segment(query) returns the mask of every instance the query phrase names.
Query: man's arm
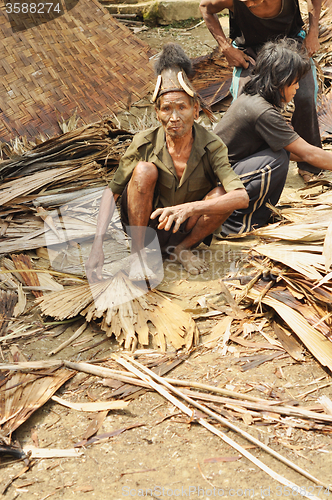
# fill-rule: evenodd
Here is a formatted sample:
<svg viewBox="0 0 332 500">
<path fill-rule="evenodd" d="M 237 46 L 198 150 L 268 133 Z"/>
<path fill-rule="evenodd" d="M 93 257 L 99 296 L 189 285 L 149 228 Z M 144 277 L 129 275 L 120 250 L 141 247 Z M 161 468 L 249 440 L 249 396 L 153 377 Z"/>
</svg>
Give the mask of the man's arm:
<svg viewBox="0 0 332 500">
<path fill-rule="evenodd" d="M 219 21 L 217 14 L 226 8 L 231 9 L 232 11 L 233 4 L 233 0 L 201 0 L 200 5 L 200 10 L 207 27 L 219 45 L 221 52 L 226 58 L 230 66 L 234 66 L 248 68 L 248 63 L 246 60 L 245 55 L 242 51 L 232 46 L 227 39 Z"/>
<path fill-rule="evenodd" d="M 320 47 L 319 40 L 319 23 L 321 8 L 322 0 L 307 0 L 308 7 L 309 27 L 307 35 L 305 39 L 305 45 L 309 56 L 311 57 L 314 53 L 318 51 Z"/>
<path fill-rule="evenodd" d="M 156 219 L 159 215 L 159 222 L 158 229 L 170 230 L 171 226 L 175 222 L 173 233 L 177 232 L 181 224 L 191 217 L 198 217 L 204 215 L 220 215 L 232 213 L 236 209 L 247 208 L 249 203 L 249 198 L 245 188 L 241 189 L 236 189 L 218 197 L 199 201 L 186 203 L 176 206 L 157 209 L 151 215 L 151 219 Z"/>
<path fill-rule="evenodd" d="M 314 146 L 308 143 L 302 138 L 298 138 L 292 143 L 285 147 L 285 149 L 295 156 L 298 161 L 306 162 L 316 167 L 326 170 L 332 170 L 332 153 L 331 153 L 320 148 Z"/>
<path fill-rule="evenodd" d="M 116 202 L 119 196 L 118 194 L 113 194 L 111 190 L 107 186 L 102 196 L 97 221 L 96 233 L 89 257 L 86 263 L 86 272 L 89 283 L 99 280 L 102 280 L 102 269 L 104 261 L 103 244 L 104 238 L 109 224 L 112 218 L 114 211 Z"/>
</svg>

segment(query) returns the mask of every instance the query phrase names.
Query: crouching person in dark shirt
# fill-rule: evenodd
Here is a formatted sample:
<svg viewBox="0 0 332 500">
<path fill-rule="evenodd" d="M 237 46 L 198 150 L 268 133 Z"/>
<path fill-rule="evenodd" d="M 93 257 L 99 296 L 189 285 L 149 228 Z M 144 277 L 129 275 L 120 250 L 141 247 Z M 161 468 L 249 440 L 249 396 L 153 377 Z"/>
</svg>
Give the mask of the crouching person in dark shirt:
<svg viewBox="0 0 332 500">
<path fill-rule="evenodd" d="M 282 39 L 283 40 L 265 43 L 258 56 L 252 79 L 245 85 L 244 92 L 232 104 L 214 130 L 227 146 L 229 159 L 234 171 L 238 174 L 245 186 L 250 199 L 249 206 L 244 209 L 237 210 L 223 223 L 222 230 L 223 235 L 245 232 L 265 225 L 269 220 L 271 213 L 266 203 L 276 205 L 282 192 L 286 179 L 290 159 L 299 162 L 307 162 L 321 169 L 332 170 L 332 154 L 308 143 L 297 134 L 281 114 L 282 107 L 293 99 L 299 86 L 298 82 L 310 69 L 310 62 L 294 40 Z"/>
<path fill-rule="evenodd" d="M 89 281 L 94 281 L 102 278 L 101 272 L 104 261 L 103 242 L 117 200 L 121 194 L 121 218 L 124 226 L 130 226 L 133 258 L 129 276 L 132 280 L 154 279 L 144 248 L 148 225 L 156 230 L 162 252 L 173 256 L 192 274 L 199 274 L 207 269 L 206 263 L 193 254 L 192 249 L 211 235 L 227 218 L 234 209 L 247 207 L 248 196 L 242 183 L 229 164 L 226 147 L 219 137 L 194 122 L 199 113 L 199 99 L 185 73 L 190 71 L 191 63 L 179 45 L 169 44 L 164 48 L 156 68 L 158 77 L 153 99 L 160 126 L 136 134 L 132 143 L 122 158 L 118 169 L 110 185 L 103 194 L 99 211 L 96 234 L 86 268 Z"/>
</svg>

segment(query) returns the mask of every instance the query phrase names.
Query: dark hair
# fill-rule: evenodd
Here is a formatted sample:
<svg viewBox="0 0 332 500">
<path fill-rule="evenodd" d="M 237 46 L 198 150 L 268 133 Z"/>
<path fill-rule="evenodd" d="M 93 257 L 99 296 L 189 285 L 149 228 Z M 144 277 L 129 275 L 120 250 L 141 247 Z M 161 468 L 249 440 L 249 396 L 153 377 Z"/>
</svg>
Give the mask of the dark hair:
<svg viewBox="0 0 332 500">
<path fill-rule="evenodd" d="M 292 84 L 293 82 L 298 81 L 310 70 L 310 65 L 309 58 L 296 40 L 284 38 L 276 41 L 272 41 L 265 43 L 258 55 L 251 79 L 244 87 L 244 93 L 252 95 L 257 94 L 261 95 L 264 99 L 273 105 L 281 108 L 282 102 L 282 96 L 281 92 L 284 87 Z"/>
<path fill-rule="evenodd" d="M 155 64 L 154 68 L 157 75 L 161 74 L 163 70 L 177 66 L 184 70 L 188 76 L 192 76 L 193 72 L 192 63 L 190 59 L 186 54 L 183 49 L 180 45 L 170 42 L 165 44 L 161 53 Z"/>
</svg>

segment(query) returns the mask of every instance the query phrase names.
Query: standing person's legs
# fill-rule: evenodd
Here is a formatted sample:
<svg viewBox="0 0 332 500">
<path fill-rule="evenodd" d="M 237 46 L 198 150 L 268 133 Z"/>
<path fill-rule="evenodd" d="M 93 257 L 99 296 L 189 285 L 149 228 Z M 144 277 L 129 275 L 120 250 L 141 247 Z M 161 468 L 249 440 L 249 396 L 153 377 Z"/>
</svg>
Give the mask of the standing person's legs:
<svg viewBox="0 0 332 500">
<path fill-rule="evenodd" d="M 249 67 L 247 69 L 235 67 L 233 71 L 232 82 L 232 84 L 230 90 L 231 93 L 234 101 L 242 92 L 245 85 L 251 78 L 251 74 L 253 67 L 254 67 L 252 63 L 249 63 Z"/>
<path fill-rule="evenodd" d="M 322 147 L 316 108 L 316 96 L 317 92 L 316 87 L 316 69 L 312 61 L 312 70 L 299 81 L 299 88 L 294 98 L 295 110 L 292 119 L 292 124 L 296 132 L 307 142 L 317 147 Z M 304 162 L 298 163 L 298 167 L 301 171 L 310 172 L 316 174 L 320 172 L 320 169 Z"/>
<path fill-rule="evenodd" d="M 252 71 L 254 67 L 257 56 L 256 52 L 251 48 L 246 48 L 245 53 L 250 56 L 248 68 L 244 69 L 243 67 L 234 67 L 232 78 L 232 82 L 230 90 L 233 100 L 237 99 L 241 94 L 245 85 L 251 78 Z"/>
<path fill-rule="evenodd" d="M 234 171 L 239 175 L 246 189 L 250 199 L 248 208 L 234 211 L 223 224 L 221 234 L 225 236 L 231 234 L 240 234 L 251 230 L 252 229 L 266 225 L 271 215 L 271 210 L 265 206 L 267 202 L 272 205 L 276 205 L 280 197 L 285 184 L 288 170 L 289 160 L 289 154 L 283 149 L 274 153 L 271 149 L 266 149 L 236 163 L 233 167 Z"/>
</svg>

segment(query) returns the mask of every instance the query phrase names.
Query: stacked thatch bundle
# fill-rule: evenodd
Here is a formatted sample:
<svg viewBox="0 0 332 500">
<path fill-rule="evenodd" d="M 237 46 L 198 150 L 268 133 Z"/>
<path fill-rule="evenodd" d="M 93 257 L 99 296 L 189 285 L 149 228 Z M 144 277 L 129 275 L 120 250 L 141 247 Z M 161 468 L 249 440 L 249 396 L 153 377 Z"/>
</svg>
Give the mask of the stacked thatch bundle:
<svg viewBox="0 0 332 500">
<path fill-rule="evenodd" d="M 194 86 L 200 94 L 202 98 L 206 100 L 207 104 L 211 106 L 223 100 L 228 96 L 232 80 L 232 69 L 229 65 L 225 57 L 221 55 L 218 48 L 215 48 L 212 53 L 206 56 L 198 57 L 192 60 L 195 73 L 192 80 Z"/>
<path fill-rule="evenodd" d="M 131 141 L 132 134 L 117 128 L 111 121 L 105 120 L 60 135 L 34 146 L 17 143 L 15 148 L 5 145 L 3 149 L 11 158 L 0 163 L 0 174 L 3 179 L 0 190 L 1 205 L 0 216 L 0 254 L 37 248 L 47 245 L 53 245 L 94 234 L 96 219 L 91 217 L 98 209 L 96 202 L 113 174 L 113 170 L 117 167 L 120 158 Z M 21 154 L 16 153 L 19 145 Z"/>
<path fill-rule="evenodd" d="M 281 222 L 251 232 L 261 242 L 252 249 L 252 264 L 255 271 L 250 285 L 239 286 L 238 299 L 245 299 L 259 307 L 263 304 L 275 310 L 283 321 L 301 340 L 315 357 L 324 365 L 332 369 L 332 337 L 331 333 L 332 317 L 332 217 L 331 191 L 329 190 L 293 204 L 291 208 L 278 209 L 278 213 L 282 218 Z"/>
</svg>

